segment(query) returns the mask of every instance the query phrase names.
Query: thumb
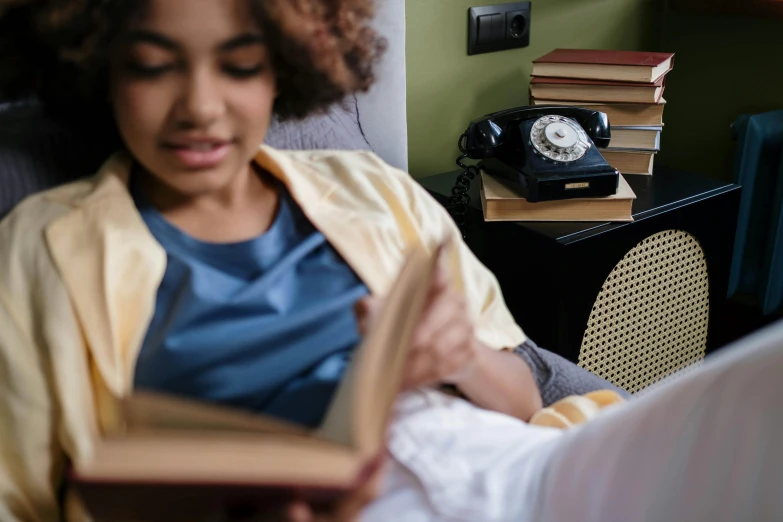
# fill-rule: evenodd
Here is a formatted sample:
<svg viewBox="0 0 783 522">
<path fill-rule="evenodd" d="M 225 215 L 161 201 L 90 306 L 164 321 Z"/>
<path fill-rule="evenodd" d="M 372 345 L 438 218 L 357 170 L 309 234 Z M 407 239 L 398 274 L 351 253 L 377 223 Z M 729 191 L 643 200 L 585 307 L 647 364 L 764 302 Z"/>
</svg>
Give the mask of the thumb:
<svg viewBox="0 0 783 522">
<path fill-rule="evenodd" d="M 357 325 L 360 333 L 364 335 L 367 333 L 370 323 L 377 314 L 381 304 L 381 299 L 372 296 L 368 296 L 358 301 L 357 301 L 354 307 L 354 311 L 357 319 Z"/>
<path fill-rule="evenodd" d="M 305 502 L 295 502 L 289 505 L 286 513 L 287 517 L 287 522 L 313 522 L 315 519 L 311 509 Z"/>
</svg>

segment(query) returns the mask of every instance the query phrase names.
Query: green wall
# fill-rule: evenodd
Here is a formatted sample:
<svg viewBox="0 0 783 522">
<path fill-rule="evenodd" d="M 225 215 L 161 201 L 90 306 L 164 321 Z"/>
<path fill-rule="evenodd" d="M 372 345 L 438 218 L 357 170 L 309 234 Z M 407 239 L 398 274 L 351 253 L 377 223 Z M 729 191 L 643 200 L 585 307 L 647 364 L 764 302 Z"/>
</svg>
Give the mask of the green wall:
<svg viewBox="0 0 783 522">
<path fill-rule="evenodd" d="M 470 7 L 504 2 L 494 0 L 406 0 L 407 48 L 409 160 L 411 173 L 415 176 L 424 176 L 455 169 L 454 161 L 458 153 L 456 142 L 470 120 L 486 113 L 527 104 L 531 60 L 557 47 L 572 47 L 658 50 L 660 43 L 664 4 L 658 0 L 535 0 L 532 5 L 531 45 L 525 48 L 473 56 L 467 56 L 467 12 Z"/>
<path fill-rule="evenodd" d="M 661 150 L 656 161 L 726 180 L 731 180 L 734 149 L 729 126 L 739 114 L 754 113 L 783 108 L 783 20 L 721 16 L 680 15 L 673 13 L 665 13 L 662 48 L 676 53 L 674 69 L 671 74 L 664 95 L 668 103 L 664 113 L 665 126 L 661 141 Z"/>
</svg>

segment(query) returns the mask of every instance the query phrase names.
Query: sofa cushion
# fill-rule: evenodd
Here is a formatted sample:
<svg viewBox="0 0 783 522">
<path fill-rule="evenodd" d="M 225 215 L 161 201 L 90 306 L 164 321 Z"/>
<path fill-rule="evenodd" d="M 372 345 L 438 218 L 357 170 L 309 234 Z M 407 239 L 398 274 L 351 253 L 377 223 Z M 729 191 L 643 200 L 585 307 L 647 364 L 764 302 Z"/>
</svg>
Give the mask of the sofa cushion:
<svg viewBox="0 0 783 522">
<path fill-rule="evenodd" d="M 108 154 L 108 150 L 90 142 L 73 129 L 56 123 L 45 116 L 40 106 L 32 102 L 0 103 L 0 219 L 24 198 L 39 191 L 94 173 Z"/>
</svg>

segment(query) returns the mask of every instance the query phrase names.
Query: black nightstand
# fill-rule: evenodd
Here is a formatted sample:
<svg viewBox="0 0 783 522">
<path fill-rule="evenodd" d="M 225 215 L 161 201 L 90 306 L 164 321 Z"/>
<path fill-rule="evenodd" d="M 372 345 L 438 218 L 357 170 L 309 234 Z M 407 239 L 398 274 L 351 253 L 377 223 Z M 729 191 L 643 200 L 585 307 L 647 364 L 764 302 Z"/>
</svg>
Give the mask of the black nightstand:
<svg viewBox="0 0 783 522">
<path fill-rule="evenodd" d="M 725 303 L 740 193 L 740 186 L 658 166 L 652 176 L 625 176 L 638 197 L 633 206 L 634 223 L 553 223 L 483 222 L 478 191 L 480 180 L 473 180 L 470 191 L 471 203 L 466 228 L 468 243 L 479 258 L 498 278 L 507 303 L 515 318 L 529 336 L 539 344 L 577 363 L 589 323 L 594 335 L 614 336 L 613 342 L 627 345 L 652 339 L 654 343 L 686 344 L 680 338 L 688 325 L 673 325 L 665 340 L 658 331 L 644 331 L 639 324 L 627 326 L 619 323 L 636 313 L 631 304 L 654 319 L 667 313 L 666 295 L 674 297 L 685 292 L 703 292 L 704 314 L 694 313 L 693 321 L 701 321 L 707 351 L 720 346 L 720 317 Z M 642 272 L 656 265 L 655 270 L 672 270 L 671 263 L 691 262 L 691 253 L 679 255 L 683 244 L 701 257 L 706 273 L 703 278 L 705 289 L 695 288 L 687 279 L 692 268 L 683 269 L 684 276 L 658 275 Z M 419 179 L 420 183 L 444 205 L 458 173 L 452 172 Z M 659 281 L 669 288 L 655 304 L 661 310 L 643 311 L 651 304 L 645 301 L 644 290 L 656 290 Z M 630 306 L 623 317 L 602 319 L 602 307 L 613 308 L 617 291 L 616 303 Z M 634 287 L 636 275 L 634 261 L 639 263 L 638 276 L 647 278 L 641 288 Z M 662 319 L 668 329 L 675 318 Z M 611 327 L 595 321 L 617 322 Z"/>
</svg>

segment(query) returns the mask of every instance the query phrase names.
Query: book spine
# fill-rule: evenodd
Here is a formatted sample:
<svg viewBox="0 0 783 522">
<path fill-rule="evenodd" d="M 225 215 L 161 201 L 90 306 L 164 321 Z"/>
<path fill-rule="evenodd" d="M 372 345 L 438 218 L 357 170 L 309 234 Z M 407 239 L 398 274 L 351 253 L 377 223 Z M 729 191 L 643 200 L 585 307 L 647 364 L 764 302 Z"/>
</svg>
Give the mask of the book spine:
<svg viewBox="0 0 783 522">
<path fill-rule="evenodd" d="M 159 522 L 165 520 L 210 520 L 210 516 L 219 521 L 232 514 L 241 514 L 248 520 L 284 506 L 295 500 L 304 500 L 316 507 L 330 505 L 346 491 L 341 489 L 281 486 L 185 485 L 181 484 L 125 484 L 90 482 L 70 483 L 94 520 L 109 521 Z"/>
</svg>

